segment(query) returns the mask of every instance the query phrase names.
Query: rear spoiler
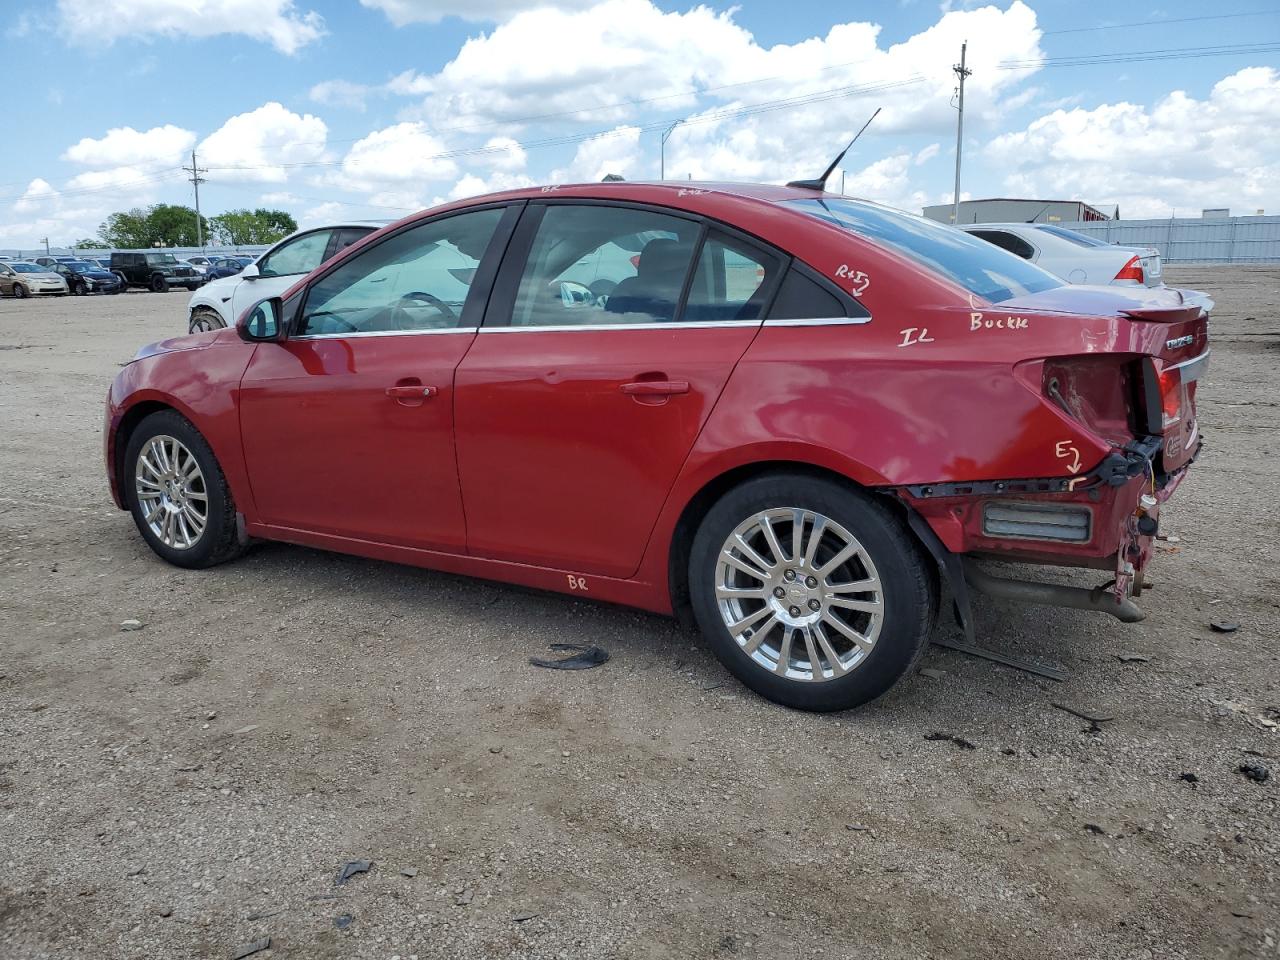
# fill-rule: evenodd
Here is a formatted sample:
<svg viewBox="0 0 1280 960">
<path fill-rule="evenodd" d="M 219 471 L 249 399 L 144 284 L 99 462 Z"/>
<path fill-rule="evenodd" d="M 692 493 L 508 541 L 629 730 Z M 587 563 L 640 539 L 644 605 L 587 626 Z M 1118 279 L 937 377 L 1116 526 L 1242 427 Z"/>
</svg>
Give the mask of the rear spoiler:
<svg viewBox="0 0 1280 960">
<path fill-rule="evenodd" d="M 1214 306 L 1214 301 L 1204 292 L 1185 290 L 1174 290 L 1182 303 L 1177 306 L 1160 306 L 1138 307 L 1122 310 L 1121 314 L 1133 319 L 1155 322 L 1175 323 L 1195 320 L 1207 315 Z"/>
</svg>

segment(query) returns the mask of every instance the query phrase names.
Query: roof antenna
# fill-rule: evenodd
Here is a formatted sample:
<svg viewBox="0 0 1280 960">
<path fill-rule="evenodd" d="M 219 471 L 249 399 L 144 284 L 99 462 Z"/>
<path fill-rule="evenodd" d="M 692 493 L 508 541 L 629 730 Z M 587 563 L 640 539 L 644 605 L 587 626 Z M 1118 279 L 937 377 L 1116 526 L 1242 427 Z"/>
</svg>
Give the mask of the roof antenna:
<svg viewBox="0 0 1280 960">
<path fill-rule="evenodd" d="M 832 162 L 820 178 L 812 180 L 803 180 L 791 181 L 786 185 L 790 187 L 815 190 L 820 192 L 825 191 L 825 183 L 853 145 L 882 109 L 878 107 L 872 115 L 849 143 Z"/>
<path fill-rule="evenodd" d="M 1045 204 L 1032 218 L 1024 222 L 1032 224 L 1037 221 L 1039 216 L 1046 212 L 1053 202 Z"/>
</svg>

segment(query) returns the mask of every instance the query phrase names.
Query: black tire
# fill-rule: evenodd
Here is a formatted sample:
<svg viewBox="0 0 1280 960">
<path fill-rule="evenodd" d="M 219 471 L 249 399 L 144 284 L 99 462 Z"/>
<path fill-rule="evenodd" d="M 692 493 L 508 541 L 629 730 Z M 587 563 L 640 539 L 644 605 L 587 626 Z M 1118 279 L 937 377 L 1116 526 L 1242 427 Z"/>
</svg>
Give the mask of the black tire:
<svg viewBox="0 0 1280 960">
<path fill-rule="evenodd" d="M 725 494 L 706 514 L 693 540 L 688 571 L 690 596 L 695 617 L 715 656 L 746 686 L 768 699 L 789 707 L 812 711 L 844 710 L 865 704 L 884 694 L 917 663 L 927 646 L 937 616 L 938 590 L 936 567 L 926 559 L 917 541 L 889 508 L 853 487 L 835 480 L 797 474 L 770 474 L 746 482 Z M 717 568 L 723 546 L 739 526 L 763 511 L 796 507 L 832 520 L 859 542 L 880 577 L 880 630 L 869 650 L 845 673 L 819 682 L 785 677 L 756 662 L 731 634 L 723 619 L 716 593 Z M 830 642 L 856 646 L 825 625 Z M 804 601 L 784 598 L 781 603 L 796 604 L 791 611 L 805 611 Z M 780 641 L 784 627 L 778 626 L 763 631 Z M 821 666 L 830 662 L 824 651 L 817 654 Z M 729 602 L 771 604 L 767 599 Z M 853 579 L 862 579 L 865 571 L 848 575 Z M 864 616 L 841 611 L 840 617 Z M 790 561 L 777 563 L 779 569 L 790 566 Z M 829 549 L 820 536 L 820 549 Z M 792 641 L 803 641 L 798 632 Z"/>
<path fill-rule="evenodd" d="M 129 438 L 122 466 L 121 488 L 139 531 L 153 551 L 164 560 L 177 566 L 196 569 L 210 567 L 235 558 L 244 550 L 238 535 L 235 504 L 224 474 L 211 449 L 197 429 L 184 417 L 175 411 L 167 410 L 151 414 L 140 422 Z M 189 547 L 177 549 L 164 543 L 148 525 L 139 500 L 136 481 L 139 456 L 147 442 L 158 436 L 167 436 L 179 440 L 193 455 L 203 476 L 208 508 L 206 525 L 200 537 Z"/>
<path fill-rule="evenodd" d="M 215 309 L 205 306 L 199 306 L 192 311 L 189 322 L 189 333 L 196 333 L 210 331 L 225 328 L 227 325 L 224 319 Z"/>
<path fill-rule="evenodd" d="M 21 283 L 15 283 L 13 290 L 13 293 L 16 298 L 28 298 L 30 294 L 29 290 Z"/>
<path fill-rule="evenodd" d="M 150 291 L 159 293 L 168 292 L 169 288 L 169 284 L 166 278 L 158 274 L 152 276 L 150 283 Z"/>
<path fill-rule="evenodd" d="M 79 296 L 87 295 L 87 290 L 85 286 L 82 282 L 77 281 L 74 284 L 70 292 L 74 295 Z"/>
</svg>

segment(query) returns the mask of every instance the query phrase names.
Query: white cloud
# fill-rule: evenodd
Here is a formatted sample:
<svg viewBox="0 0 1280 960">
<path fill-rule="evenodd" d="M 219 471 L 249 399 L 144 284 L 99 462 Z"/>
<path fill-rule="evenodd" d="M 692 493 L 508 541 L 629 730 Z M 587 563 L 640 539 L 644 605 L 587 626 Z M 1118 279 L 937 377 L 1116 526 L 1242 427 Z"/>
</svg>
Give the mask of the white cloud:
<svg viewBox="0 0 1280 960">
<path fill-rule="evenodd" d="M 446 179 L 456 175 L 457 167 L 453 160 L 439 155 L 448 153 L 448 147 L 421 122 L 405 122 L 375 131 L 353 144 L 342 163 L 340 175 L 332 174 L 325 180 L 332 185 L 373 190 L 380 184 Z"/>
<path fill-rule="evenodd" d="M 308 95 L 312 101 L 326 105 L 344 107 L 362 112 L 366 109 L 366 100 L 373 88 L 366 85 L 339 79 L 320 82 L 311 87 Z"/>
<path fill-rule="evenodd" d="M 508 172 L 524 169 L 528 158 L 525 149 L 515 140 L 509 137 L 492 137 L 485 143 L 484 148 L 488 152 L 477 155 L 477 162 L 494 170 Z"/>
<path fill-rule="evenodd" d="M 1025 129 L 997 136 L 984 150 L 991 166 L 1006 172 L 1004 186 L 1016 195 L 1077 198 L 1096 204 L 1118 203 L 1124 217 L 1167 216 L 1175 209 L 1185 213 L 1218 206 L 1244 211 L 1276 204 L 1280 191 L 1280 71 L 1268 66 L 1242 69 L 1218 82 L 1204 101 L 1177 90 L 1149 107 L 1126 102 L 1103 104 L 1091 109 L 1056 110 L 1030 123 Z"/>
<path fill-rule="evenodd" d="M 276 192 L 268 192 L 261 195 L 258 200 L 258 203 L 267 207 L 288 207 L 295 206 L 303 202 L 302 198 L 298 197 L 287 191 L 280 191 Z"/>
<path fill-rule="evenodd" d="M 501 21 L 531 6 L 530 0 L 479 0 L 475 2 L 464 2 L 460 0 L 359 0 L 363 6 L 382 11 L 395 26 L 400 27 L 413 22 L 435 23 L 450 16 L 472 21 Z M 542 6 L 555 6 L 577 8 L 589 6 L 593 0 L 560 0 L 556 3 L 542 2 Z"/>
<path fill-rule="evenodd" d="M 323 18 L 313 11 L 301 12 L 291 0 L 104 0 L 58 0 L 57 7 L 61 30 L 72 42 L 84 46 L 108 45 L 120 38 L 150 38 L 154 35 L 202 38 L 226 34 L 239 34 L 269 43 L 282 53 L 292 54 L 325 34 Z"/>
<path fill-rule="evenodd" d="M 525 174 L 516 174 L 496 172 L 486 179 L 472 174 L 468 174 L 459 179 L 444 199 L 452 200 L 463 199 L 495 192 L 530 187 L 535 185 L 535 181 Z"/>
<path fill-rule="evenodd" d="M 175 166 L 181 163 L 196 141 L 196 133 L 170 124 L 139 132 L 131 127 L 112 128 L 100 139 L 84 138 L 67 149 L 62 155 L 62 159 L 90 167 L 163 166 Z"/>
<path fill-rule="evenodd" d="M 640 134 L 639 128 L 632 126 L 624 126 L 580 143 L 568 168 L 554 171 L 551 175 L 552 182 L 588 182 L 601 181 L 606 174 L 617 174 L 629 178 L 639 160 L 638 149 Z"/>
<path fill-rule="evenodd" d="M 229 118 L 221 127 L 202 142 L 198 148 L 200 165 L 209 169 L 211 179 L 283 182 L 287 180 L 287 165 L 319 161 L 325 157 L 328 128 L 322 120 L 311 114 L 298 115 L 276 102 L 269 102 L 254 110 Z"/>
<path fill-rule="evenodd" d="M 30 182 L 23 194 L 14 204 L 15 211 L 22 213 L 30 212 L 38 209 L 55 196 L 51 184 L 41 178 L 36 178 Z"/>
<path fill-rule="evenodd" d="M 940 153 L 940 144 L 935 142 L 928 145 L 920 150 L 915 156 L 913 162 L 918 166 L 926 163 Z"/>
</svg>

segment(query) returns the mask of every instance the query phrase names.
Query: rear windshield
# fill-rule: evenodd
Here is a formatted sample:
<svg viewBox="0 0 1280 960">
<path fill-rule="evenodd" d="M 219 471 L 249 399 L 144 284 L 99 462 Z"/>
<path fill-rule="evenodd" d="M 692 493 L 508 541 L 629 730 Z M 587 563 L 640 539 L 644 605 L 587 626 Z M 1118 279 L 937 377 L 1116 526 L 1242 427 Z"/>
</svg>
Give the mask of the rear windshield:
<svg viewBox="0 0 1280 960">
<path fill-rule="evenodd" d="M 1106 247 L 1108 244 L 1093 237 L 1067 229 L 1049 225 L 1036 225 L 1036 229 L 1045 232 L 1083 247 Z"/>
<path fill-rule="evenodd" d="M 955 228 L 875 204 L 843 198 L 784 201 L 789 205 L 906 255 L 926 267 L 957 283 L 974 294 L 997 303 L 1005 300 L 1062 286 L 1063 281 L 1040 268 L 986 241 Z"/>
</svg>

